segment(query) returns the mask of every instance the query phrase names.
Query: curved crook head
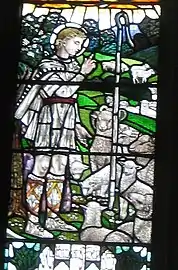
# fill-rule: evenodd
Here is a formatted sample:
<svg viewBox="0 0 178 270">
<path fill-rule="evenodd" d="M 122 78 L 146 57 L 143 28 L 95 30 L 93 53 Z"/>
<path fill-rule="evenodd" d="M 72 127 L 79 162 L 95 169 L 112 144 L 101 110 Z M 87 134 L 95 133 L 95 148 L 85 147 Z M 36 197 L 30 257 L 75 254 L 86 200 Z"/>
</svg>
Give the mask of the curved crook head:
<svg viewBox="0 0 178 270">
<path fill-rule="evenodd" d="M 127 25 L 128 27 L 129 21 L 128 16 L 126 12 L 122 11 L 118 13 L 115 15 L 115 17 L 116 25 L 120 28 L 121 28 L 125 25 Z"/>
</svg>

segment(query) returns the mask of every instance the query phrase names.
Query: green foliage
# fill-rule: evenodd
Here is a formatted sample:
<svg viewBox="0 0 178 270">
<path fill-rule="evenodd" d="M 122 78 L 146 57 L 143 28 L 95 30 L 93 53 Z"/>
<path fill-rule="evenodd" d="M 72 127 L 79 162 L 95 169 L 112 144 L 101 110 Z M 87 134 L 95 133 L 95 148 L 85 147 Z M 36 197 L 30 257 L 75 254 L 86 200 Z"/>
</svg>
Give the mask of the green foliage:
<svg viewBox="0 0 178 270">
<path fill-rule="evenodd" d="M 19 62 L 18 65 L 18 72 L 19 78 L 23 78 L 25 73 L 27 69 L 28 67 L 30 72 L 31 71 L 32 73 L 32 69 L 30 68 L 25 64 L 21 62 Z"/>
<path fill-rule="evenodd" d="M 82 223 L 80 222 L 72 222 L 71 225 L 73 225 L 75 228 L 80 229 L 82 225 Z"/>
<path fill-rule="evenodd" d="M 71 188 L 72 192 L 76 194 L 81 194 L 81 190 L 80 186 L 73 184 L 72 183 Z"/>
<path fill-rule="evenodd" d="M 98 63 L 96 67 L 92 73 L 88 76 L 88 79 L 93 79 L 97 77 L 100 77 L 103 72 L 103 71 L 102 67 L 100 63 Z"/>
<path fill-rule="evenodd" d="M 96 53 L 95 56 L 96 61 L 103 62 L 104 61 L 108 61 L 115 60 L 115 57 L 113 56 L 109 56 L 104 54 L 98 53 Z"/>
<path fill-rule="evenodd" d="M 27 233 L 20 233 L 21 236 L 27 239 L 32 240 L 36 239 L 38 238 L 34 236 Z"/>
<path fill-rule="evenodd" d="M 61 235 L 61 232 L 57 231 L 53 231 L 52 233 L 56 239 L 57 238 Z"/>
<path fill-rule="evenodd" d="M 126 78 L 131 79 L 130 73 L 128 72 L 124 72 L 121 74 L 121 78 Z"/>
<path fill-rule="evenodd" d="M 65 221 L 69 223 L 77 221 L 78 222 L 83 222 L 83 216 L 81 214 L 74 212 L 69 212 L 71 213 L 64 214 L 60 214 L 61 218 Z"/>
<path fill-rule="evenodd" d="M 90 90 L 92 91 L 88 90 L 80 90 L 79 89 L 78 94 L 83 94 L 89 97 L 96 97 L 102 95 L 103 93 L 99 91 L 94 91 Z"/>
<path fill-rule="evenodd" d="M 93 110 L 84 109 L 80 109 L 79 113 L 80 117 L 82 123 L 93 136 L 94 134 L 94 130 L 91 124 L 90 115 L 92 111 Z"/>
<path fill-rule="evenodd" d="M 150 83 L 154 83 L 158 81 L 158 75 L 156 75 L 151 77 L 148 79 L 149 84 Z"/>
<path fill-rule="evenodd" d="M 28 249 L 26 246 L 21 247 L 23 248 L 18 249 L 15 251 L 15 255 L 13 259 L 12 258 L 11 263 L 15 265 L 17 269 L 18 270 L 25 270 L 23 269 L 33 270 L 37 268 L 39 263 L 39 251 L 35 251 L 35 249 L 33 248 Z"/>
<path fill-rule="evenodd" d="M 138 102 L 133 100 L 129 100 L 129 104 L 132 106 L 137 106 L 138 104 Z"/>
<path fill-rule="evenodd" d="M 113 230 L 115 230 L 117 226 L 116 225 L 115 221 L 115 219 L 116 221 L 115 216 L 113 211 L 106 211 L 108 212 L 103 211 L 101 219 L 102 225 L 103 227 Z"/>
<path fill-rule="evenodd" d="M 98 96 L 93 98 L 96 103 L 100 106 L 105 104 L 105 100 L 104 96 Z"/>
<path fill-rule="evenodd" d="M 8 220 L 8 225 L 11 230 L 18 234 L 20 234 L 24 231 L 25 223 L 24 219 L 19 217 L 13 217 Z"/>
<path fill-rule="evenodd" d="M 60 236 L 58 238 L 62 240 L 77 241 L 79 241 L 79 234 L 78 233 L 70 232 L 61 232 Z"/>
<path fill-rule="evenodd" d="M 122 122 L 130 126 L 135 128 L 141 132 L 145 134 L 153 135 L 156 131 L 156 123 L 155 119 L 152 119 L 148 117 L 141 115 L 134 114 L 129 112 L 127 118 Z"/>
<path fill-rule="evenodd" d="M 23 149 L 28 148 L 31 146 L 31 145 L 29 140 L 24 138 L 22 138 L 21 143 L 22 148 L 25 148 Z"/>
<path fill-rule="evenodd" d="M 92 170 L 89 169 L 85 170 L 81 178 L 81 182 L 82 181 L 88 177 L 90 174 L 91 176 L 91 171 Z"/>
<path fill-rule="evenodd" d="M 102 219 L 101 219 L 103 227 L 110 229 L 111 229 L 111 225 L 108 219 L 104 216 L 102 216 Z"/>
<path fill-rule="evenodd" d="M 122 61 L 129 66 L 136 65 L 141 65 L 144 64 L 140 61 L 130 58 L 122 58 Z"/>
<path fill-rule="evenodd" d="M 87 148 L 84 146 L 78 141 L 77 142 L 77 146 L 78 146 L 80 151 L 84 153 L 87 152 L 88 152 L 88 148 Z"/>
<path fill-rule="evenodd" d="M 97 103 L 95 102 L 90 98 L 84 95 L 80 94 L 79 93 L 78 98 L 77 100 L 80 107 L 95 107 L 95 108 L 97 107 Z"/>
<path fill-rule="evenodd" d="M 103 80 L 107 78 L 107 77 L 114 76 L 114 74 L 110 72 L 104 72 L 101 76 L 101 77 Z"/>
<path fill-rule="evenodd" d="M 123 42 L 122 45 L 122 47 L 121 52 L 122 56 L 126 56 L 132 53 L 133 53 L 133 49 L 129 46 L 127 42 Z"/>
</svg>

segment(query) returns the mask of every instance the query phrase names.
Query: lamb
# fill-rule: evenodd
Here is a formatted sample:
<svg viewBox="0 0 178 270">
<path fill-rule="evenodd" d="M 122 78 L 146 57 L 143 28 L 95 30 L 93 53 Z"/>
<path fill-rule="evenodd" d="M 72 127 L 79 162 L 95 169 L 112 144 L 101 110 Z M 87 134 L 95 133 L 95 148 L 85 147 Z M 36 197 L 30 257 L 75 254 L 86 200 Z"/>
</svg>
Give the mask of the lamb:
<svg viewBox="0 0 178 270">
<path fill-rule="evenodd" d="M 134 224 L 134 235 L 136 238 L 138 242 L 138 240 L 141 242 L 150 243 L 151 241 L 151 233 L 152 225 L 151 218 L 152 214 L 153 194 L 154 193 L 150 189 L 145 188 L 145 192 L 146 190 L 149 192 L 151 191 L 152 193 L 152 194 L 147 193 L 143 194 L 137 192 L 133 192 L 129 193 L 128 199 L 134 206 L 136 210 L 136 214 Z M 126 227 L 126 231 L 128 231 Z M 143 191 L 144 190 L 140 191 L 143 192 Z"/>
<path fill-rule="evenodd" d="M 132 160 L 126 160 L 125 162 L 119 161 L 119 164 L 123 166 L 123 170 L 122 175 L 120 179 L 119 188 L 119 192 L 122 193 L 128 189 L 136 180 L 136 176 L 137 170 L 143 168 L 140 166 L 136 165 L 136 163 Z"/>
<path fill-rule="evenodd" d="M 122 175 L 119 182 L 120 182 L 117 186 L 119 187 L 119 191 L 121 194 L 126 190 L 136 181 L 136 177 L 137 169 L 141 167 L 139 166 L 137 166 L 134 161 L 130 160 L 128 160 L 124 162 L 118 162 L 123 166 Z M 120 209 L 120 217 L 121 219 L 125 219 L 127 216 L 128 202 L 125 198 L 125 196 L 121 196 L 120 199 L 119 205 Z"/>
<path fill-rule="evenodd" d="M 81 183 L 82 190 L 85 197 L 86 196 L 91 195 L 104 197 L 107 196 L 110 178 L 110 163 L 103 168 L 95 172 L 89 176 L 82 182 Z M 136 181 L 136 177 L 137 169 L 143 168 L 140 166 L 136 165 L 134 161 L 132 160 L 126 160 L 125 162 L 119 161 L 118 162 L 116 166 L 116 186 L 119 190 L 119 192 L 123 192 L 128 188 Z M 122 170 L 121 164 L 124 168 Z M 121 178 L 121 174 L 122 172 L 122 177 Z"/>
<path fill-rule="evenodd" d="M 101 220 L 101 216 L 103 208 L 99 203 L 95 202 L 89 202 L 87 205 L 82 207 L 85 209 L 85 219 L 82 227 L 82 231 L 80 234 L 80 239 L 83 241 L 88 241 L 103 242 L 101 241 L 110 242 L 121 242 L 125 243 L 132 242 L 142 242 L 149 243 L 151 239 L 151 224 L 149 212 L 150 207 L 150 200 L 145 196 L 141 202 L 137 202 L 137 198 L 134 196 L 131 197 L 132 203 L 134 200 L 135 208 L 138 209 L 136 215 L 134 222 L 127 222 L 123 224 L 118 226 L 117 230 L 115 231 L 102 227 Z"/>
<path fill-rule="evenodd" d="M 137 66 L 139 65 L 132 66 L 130 70 L 131 70 L 132 78 L 133 78 L 133 82 L 134 84 L 139 83 L 146 83 L 148 78 L 153 74 L 155 74 L 155 71 L 154 70 L 150 68 L 148 64 L 146 64 L 141 66 Z"/>
<path fill-rule="evenodd" d="M 72 176 L 74 180 L 79 180 L 84 170 L 88 169 L 89 167 L 88 165 L 84 164 L 79 160 L 75 160 L 71 162 L 70 166 L 70 170 L 71 176 Z"/>
<path fill-rule="evenodd" d="M 108 192 L 110 177 L 110 163 L 103 168 L 95 172 L 88 177 L 82 182 L 81 183 L 82 189 L 84 196 L 92 195 L 97 196 L 105 197 L 108 196 Z M 118 163 L 117 165 L 117 179 L 119 179 L 121 175 L 121 167 Z M 117 181 L 118 183 L 118 180 Z"/>
<path fill-rule="evenodd" d="M 88 206 L 81 206 L 84 208 L 85 214 L 85 219 L 82 227 L 82 231 L 80 234 L 80 239 L 83 241 L 93 241 L 102 242 L 104 241 L 106 236 L 112 233 L 115 235 L 115 241 L 113 242 L 128 242 L 128 238 L 127 234 L 126 236 L 123 232 L 113 232 L 112 230 L 105 228 L 102 227 L 101 222 L 101 215 L 103 208 L 99 203 L 91 201 L 86 205 Z M 130 236 L 130 240 L 129 242 L 131 242 L 131 238 Z"/>
<path fill-rule="evenodd" d="M 90 149 L 90 152 L 102 152 L 107 153 L 111 152 L 112 136 L 112 112 L 105 107 L 102 106 L 99 111 L 95 111 L 91 116 L 92 120 L 96 119 L 96 133 L 95 138 Z M 93 155 L 90 157 L 91 167 L 92 171 L 96 171 L 110 162 L 110 157 L 108 156 L 99 156 Z"/>
<path fill-rule="evenodd" d="M 137 180 L 120 194 L 122 199 L 120 205 L 120 217 L 123 219 L 125 219 L 127 215 L 128 202 L 130 202 L 135 205 L 137 203 L 138 203 L 137 210 L 140 202 L 142 205 L 142 201 L 146 200 L 144 199 L 146 198 L 150 198 L 148 197 L 153 196 L 153 189 L 148 185 L 138 180 Z M 142 208 L 141 210 L 142 212 L 146 210 Z M 148 180 L 144 179 L 146 183 L 146 181 Z M 151 201 L 150 205 L 152 203 Z M 150 208 L 149 209 L 150 211 Z"/>
<path fill-rule="evenodd" d="M 123 172 L 121 178 L 120 177 L 119 191 L 121 195 L 120 206 L 120 217 L 121 219 L 125 219 L 127 215 L 128 201 L 130 201 L 130 193 L 135 193 L 143 195 L 149 194 L 153 194 L 153 191 L 151 187 L 146 184 L 143 183 L 138 180 L 137 179 L 137 170 L 143 167 L 136 165 L 136 163 L 134 161 L 128 160 L 127 161 L 123 163 L 121 162 L 118 163 L 123 164 Z M 147 180 L 145 179 L 144 179 L 145 181 Z M 142 174 L 143 175 L 144 177 L 144 174 Z M 143 181 L 143 176 L 142 178 Z"/>
<path fill-rule="evenodd" d="M 103 153 L 110 153 L 111 151 L 112 139 L 112 109 L 104 105 L 100 107 L 102 108 L 98 111 L 93 112 L 91 116 L 92 118 L 92 122 L 96 129 L 96 133 L 95 138 L 90 149 L 90 153 L 94 152 L 95 154 L 96 152 Z M 91 168 L 93 172 L 103 167 L 109 163 L 110 163 L 110 157 L 105 155 L 91 155 L 90 160 L 91 164 Z M 126 112 L 124 110 L 120 110 L 119 120 L 123 120 L 126 116 Z M 118 148 L 118 152 L 122 152 L 120 148 Z"/>
</svg>

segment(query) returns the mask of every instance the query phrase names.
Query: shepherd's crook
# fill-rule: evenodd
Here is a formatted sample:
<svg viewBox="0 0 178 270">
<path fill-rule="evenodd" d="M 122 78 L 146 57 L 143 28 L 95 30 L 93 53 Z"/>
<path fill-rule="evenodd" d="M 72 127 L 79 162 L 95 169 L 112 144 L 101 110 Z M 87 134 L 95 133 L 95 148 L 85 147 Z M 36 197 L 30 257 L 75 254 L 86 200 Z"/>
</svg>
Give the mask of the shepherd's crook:
<svg viewBox="0 0 178 270">
<path fill-rule="evenodd" d="M 116 181 L 116 166 L 118 142 L 119 117 L 120 90 L 119 81 L 120 83 L 121 62 L 121 48 L 123 40 L 124 26 L 125 28 L 127 37 L 130 44 L 133 48 L 133 43 L 130 36 L 129 29 L 129 20 L 128 16 L 126 12 L 120 11 L 122 12 L 117 13 L 115 17 L 116 24 L 118 28 L 117 34 L 116 55 L 116 66 L 115 70 L 116 74 L 116 80 L 115 78 L 116 85 L 114 91 L 113 113 L 113 115 L 112 120 L 113 124 L 112 145 L 110 175 L 110 189 L 109 204 L 109 208 L 112 209 L 114 204 L 115 195 Z"/>
</svg>

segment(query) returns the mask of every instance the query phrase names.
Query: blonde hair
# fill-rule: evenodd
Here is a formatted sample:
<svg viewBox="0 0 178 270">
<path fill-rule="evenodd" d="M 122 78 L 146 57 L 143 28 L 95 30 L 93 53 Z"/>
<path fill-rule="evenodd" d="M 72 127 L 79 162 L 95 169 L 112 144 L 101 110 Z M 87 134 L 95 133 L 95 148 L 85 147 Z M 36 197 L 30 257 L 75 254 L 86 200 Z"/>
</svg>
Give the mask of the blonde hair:
<svg viewBox="0 0 178 270">
<path fill-rule="evenodd" d="M 69 27 L 67 28 L 66 28 L 62 30 L 58 33 L 57 38 L 55 42 L 55 44 L 59 49 L 62 45 L 64 40 L 70 39 L 75 37 L 79 37 L 85 39 L 86 39 L 87 36 L 86 35 L 81 29 Z"/>
</svg>

